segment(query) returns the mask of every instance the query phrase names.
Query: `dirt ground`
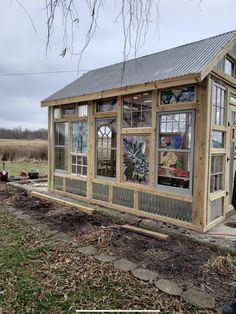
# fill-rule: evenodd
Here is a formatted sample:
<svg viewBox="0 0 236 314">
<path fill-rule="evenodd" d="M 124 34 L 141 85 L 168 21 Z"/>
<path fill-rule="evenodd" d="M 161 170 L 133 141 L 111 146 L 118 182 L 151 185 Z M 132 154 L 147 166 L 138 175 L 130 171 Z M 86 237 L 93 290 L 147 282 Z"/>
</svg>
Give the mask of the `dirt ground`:
<svg viewBox="0 0 236 314">
<path fill-rule="evenodd" d="M 125 258 L 149 269 L 157 272 L 161 278 L 168 279 L 172 279 L 182 284 L 185 288 L 190 287 L 196 287 L 205 292 L 213 295 L 216 299 L 217 307 L 227 303 L 232 300 L 232 291 L 236 284 L 236 279 L 209 268 L 206 263 L 218 256 L 223 254 L 198 245 L 187 242 L 179 241 L 175 239 L 159 240 L 129 232 L 122 229 L 121 226 L 110 219 L 99 215 L 89 216 L 73 209 L 33 198 L 29 196 L 25 192 L 12 187 L 5 188 L 4 184 L 0 184 L 0 203 L 3 205 L 8 205 L 22 210 L 37 220 L 41 223 L 46 223 L 53 229 L 59 230 L 86 244 L 93 244 L 97 246 L 101 252 Z"/>
</svg>

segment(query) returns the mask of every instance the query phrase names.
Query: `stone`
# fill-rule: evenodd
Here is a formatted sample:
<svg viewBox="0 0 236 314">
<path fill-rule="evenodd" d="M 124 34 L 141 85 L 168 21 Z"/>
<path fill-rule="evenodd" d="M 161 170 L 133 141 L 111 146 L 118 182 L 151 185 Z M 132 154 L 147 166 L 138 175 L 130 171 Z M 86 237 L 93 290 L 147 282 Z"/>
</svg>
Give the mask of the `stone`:
<svg viewBox="0 0 236 314">
<path fill-rule="evenodd" d="M 182 288 L 178 286 L 175 282 L 163 279 L 162 279 L 155 281 L 155 286 L 160 290 L 170 295 L 180 296 L 182 294 L 183 290 Z"/>
<path fill-rule="evenodd" d="M 27 214 L 23 214 L 18 217 L 18 218 L 22 220 L 29 220 L 32 218 Z"/>
<path fill-rule="evenodd" d="M 104 255 L 100 254 L 102 255 L 95 255 L 95 259 L 96 259 L 102 262 L 112 262 L 117 259 L 116 258 L 115 256 Z"/>
<path fill-rule="evenodd" d="M 96 247 L 92 245 L 88 246 L 82 247 L 80 247 L 78 249 L 79 252 L 87 256 L 94 255 L 96 255 L 98 251 Z"/>
<path fill-rule="evenodd" d="M 70 241 L 70 237 L 66 234 L 62 232 L 59 232 L 53 235 L 53 239 L 57 241 Z"/>
<path fill-rule="evenodd" d="M 215 298 L 209 295 L 192 288 L 190 289 L 189 289 L 182 294 L 182 296 L 185 300 L 190 302 L 200 307 L 210 309 L 214 309 L 215 307 Z"/>
<path fill-rule="evenodd" d="M 132 271 L 133 276 L 139 279 L 144 281 L 148 281 L 151 282 L 156 280 L 158 276 L 159 275 L 155 272 L 148 270 L 147 270 L 143 268 L 138 268 L 140 269 L 136 269 Z"/>
<path fill-rule="evenodd" d="M 13 212 L 11 213 L 18 217 L 23 214 L 24 214 L 24 212 L 20 210 L 16 210 Z"/>
<path fill-rule="evenodd" d="M 137 265 L 136 264 L 125 259 L 120 259 L 116 261 L 115 260 L 114 265 L 115 267 L 123 271 L 126 271 L 127 272 L 135 270 L 137 267 Z"/>
<path fill-rule="evenodd" d="M 35 222 L 37 223 L 33 226 L 40 231 L 43 231 L 50 230 L 48 226 L 45 224 Z"/>
<path fill-rule="evenodd" d="M 58 231 L 57 230 L 53 230 L 49 229 L 47 230 L 43 230 L 43 233 L 47 236 L 52 236 L 58 233 Z"/>
</svg>

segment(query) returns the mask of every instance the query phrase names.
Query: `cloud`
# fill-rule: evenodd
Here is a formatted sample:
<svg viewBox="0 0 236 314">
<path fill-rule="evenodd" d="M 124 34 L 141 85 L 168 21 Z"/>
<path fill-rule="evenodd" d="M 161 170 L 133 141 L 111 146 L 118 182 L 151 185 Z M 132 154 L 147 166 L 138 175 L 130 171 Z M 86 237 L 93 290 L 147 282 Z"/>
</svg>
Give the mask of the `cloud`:
<svg viewBox="0 0 236 314">
<path fill-rule="evenodd" d="M 63 29 L 61 25 L 61 16 L 56 17 L 55 26 L 50 48 L 47 55 L 45 50 L 46 38 L 46 13 L 43 0 L 39 1 L 25 0 L 24 4 L 34 22 L 37 32 L 35 33 L 29 19 L 15 1 L 2 1 L 1 6 L 0 26 L 1 30 L 0 41 L 0 126 L 9 127 L 15 127 L 20 126 L 34 129 L 42 126 L 47 127 L 47 111 L 40 107 L 40 101 L 77 78 L 77 73 L 15 76 L 1 76 L 4 73 L 15 73 L 78 70 L 78 57 L 67 55 L 63 58 L 59 56 L 63 46 Z M 180 0 L 176 1 L 170 0 L 160 1 L 159 13 L 160 17 L 158 30 L 155 37 L 155 21 L 151 24 L 145 43 L 138 52 L 138 56 L 145 55 L 179 45 L 235 29 L 236 0 L 217 1 L 213 0 L 203 0 L 199 9 L 198 0 Z M 92 69 L 122 61 L 123 55 L 123 37 L 121 21 L 115 22 L 118 11 L 114 9 L 114 1 L 107 1 L 98 20 L 98 29 L 80 64 L 80 69 Z M 81 22 L 86 21 L 74 38 L 76 43 L 78 38 L 83 41 L 86 31 L 88 16 L 82 7 Z"/>
</svg>

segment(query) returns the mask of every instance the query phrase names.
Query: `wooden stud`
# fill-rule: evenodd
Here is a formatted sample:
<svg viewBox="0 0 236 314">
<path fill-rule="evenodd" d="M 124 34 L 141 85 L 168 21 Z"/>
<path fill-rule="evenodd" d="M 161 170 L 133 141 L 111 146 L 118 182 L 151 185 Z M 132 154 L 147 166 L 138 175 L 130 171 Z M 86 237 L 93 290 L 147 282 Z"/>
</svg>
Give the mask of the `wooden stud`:
<svg viewBox="0 0 236 314">
<path fill-rule="evenodd" d="M 145 229 L 133 226 L 126 224 L 124 225 L 121 226 L 121 227 L 126 230 L 140 234 L 151 237 L 159 239 L 163 239 L 165 240 L 169 238 L 169 235 L 157 232 L 152 231 Z"/>
<path fill-rule="evenodd" d="M 121 133 L 122 129 L 122 124 L 123 120 L 122 113 L 122 108 L 123 100 L 121 96 L 120 95 L 117 99 L 117 142 L 116 161 L 116 180 L 117 182 L 121 182 L 123 178 L 122 177 L 122 137 Z"/>
<path fill-rule="evenodd" d="M 150 152 L 149 161 L 149 183 L 150 187 L 154 189 L 156 184 L 156 146 L 157 126 L 157 111 L 158 97 L 157 90 L 154 90 L 152 96 L 152 120 L 151 134 Z"/>
<path fill-rule="evenodd" d="M 41 199 L 46 200 L 57 203 L 67 206 L 73 207 L 78 209 L 83 212 L 89 215 L 93 215 L 95 213 L 95 209 L 91 208 L 90 208 L 86 206 L 81 205 L 74 202 L 64 200 L 57 197 L 53 197 L 49 195 L 44 194 L 39 192 L 32 191 L 31 194 L 34 197 Z"/>
<path fill-rule="evenodd" d="M 200 105 L 198 110 L 196 110 L 195 136 L 194 155 L 194 164 L 193 187 L 193 213 L 192 217 L 194 226 L 195 225 L 202 230 L 206 224 L 206 214 L 208 191 L 208 171 L 209 173 L 208 161 L 210 142 L 210 116 L 211 82 L 208 76 L 201 85 L 198 92 Z"/>
<path fill-rule="evenodd" d="M 95 127 L 94 122 L 95 124 L 94 117 L 94 105 L 93 101 L 90 101 L 88 107 L 88 151 L 87 178 L 87 198 L 90 199 L 92 198 L 92 180 L 94 176 L 94 172 L 95 158 L 94 159 L 95 153 L 95 147 L 96 143 L 95 134 Z"/>
</svg>

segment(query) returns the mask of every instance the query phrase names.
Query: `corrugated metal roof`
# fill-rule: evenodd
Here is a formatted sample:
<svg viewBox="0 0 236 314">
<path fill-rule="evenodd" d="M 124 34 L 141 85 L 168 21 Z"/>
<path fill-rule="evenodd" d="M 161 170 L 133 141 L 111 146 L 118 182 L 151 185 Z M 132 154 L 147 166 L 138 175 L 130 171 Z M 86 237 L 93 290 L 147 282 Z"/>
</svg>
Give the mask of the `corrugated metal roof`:
<svg viewBox="0 0 236 314">
<path fill-rule="evenodd" d="M 124 87 L 130 86 L 179 77 L 192 74 L 200 74 L 205 68 L 233 37 L 236 33 L 236 30 L 223 34 L 174 48 L 153 54 L 119 63 L 90 71 L 83 75 L 81 77 L 47 98 L 43 101 L 55 100 L 69 97 L 78 96 Z"/>
</svg>

